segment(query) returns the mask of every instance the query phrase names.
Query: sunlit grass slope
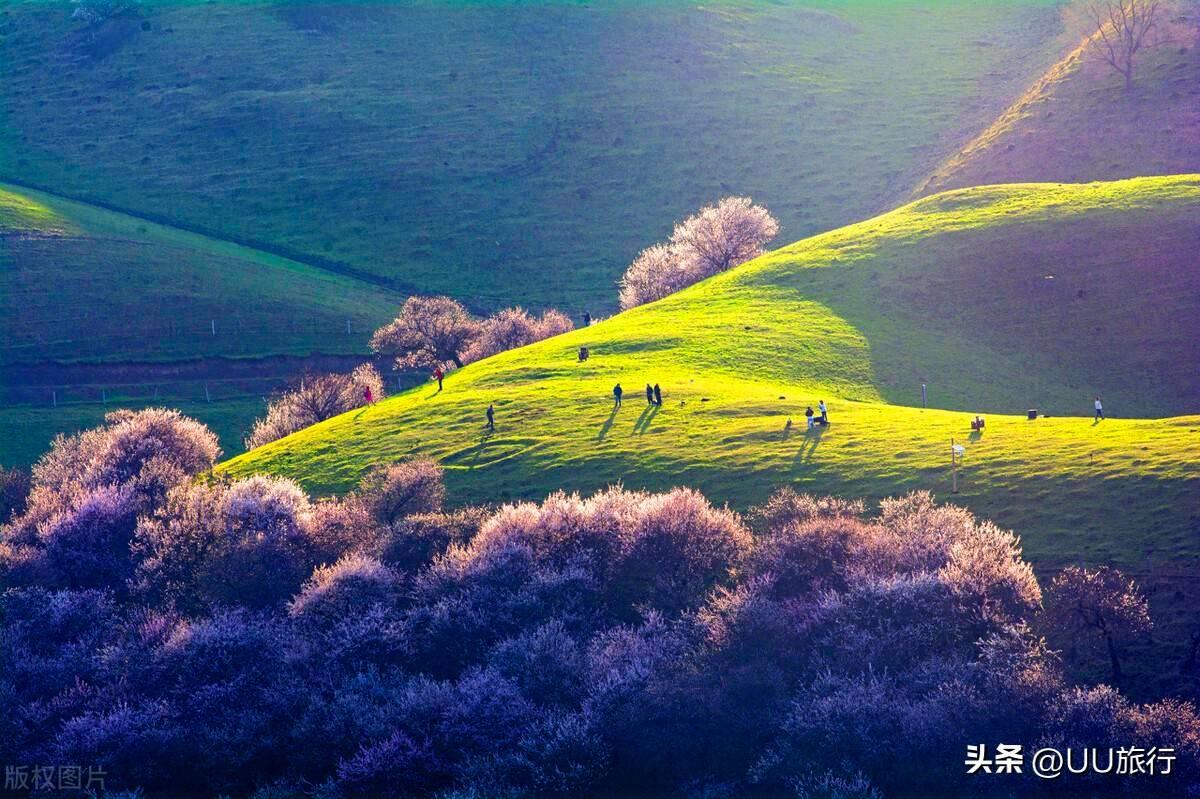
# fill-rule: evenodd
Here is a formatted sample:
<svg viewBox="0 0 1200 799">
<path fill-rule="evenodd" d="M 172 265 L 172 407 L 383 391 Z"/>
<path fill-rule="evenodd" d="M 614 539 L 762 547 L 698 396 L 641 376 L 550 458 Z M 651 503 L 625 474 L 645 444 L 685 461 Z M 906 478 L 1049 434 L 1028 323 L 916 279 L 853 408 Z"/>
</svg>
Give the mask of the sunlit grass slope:
<svg viewBox="0 0 1200 799">
<path fill-rule="evenodd" d="M 70 2 L 10 2 L 0 5 L 0 180 L 7 177 L 72 197 L 105 203 L 290 255 L 366 271 L 398 288 L 457 295 L 481 310 L 514 303 L 561 306 L 575 315 L 615 308 L 613 282 L 642 247 L 669 234 L 672 221 L 725 194 L 751 194 L 779 216 L 786 242 L 890 208 L 926 173 L 989 122 L 1051 58 L 1048 46 L 1059 30 L 1056 4 L 1047 0 L 1011 2 L 820 0 L 802 3 L 725 2 L 712 4 L 627 0 L 596 3 L 418 2 L 374 3 L 146 2 L 137 11 L 90 29 L 71 17 Z"/>
<path fill-rule="evenodd" d="M 387 290 L 269 254 L 24 189 L 0 184 L 0 364 L 57 361 L 166 361 L 209 356 L 252 357 L 363 352 L 369 332 L 392 314 L 402 298 Z"/>
<path fill-rule="evenodd" d="M 1034 557 L 1132 563 L 1200 554 L 1196 531 L 1200 478 L 1200 416 L 1132 420 L 1161 411 L 1196 414 L 1195 399 L 1158 376 L 1145 385 L 1141 359 L 1143 351 L 1166 348 L 1195 374 L 1200 291 L 1193 258 L 1200 210 L 1200 175 L 1101 184 L 987 187 L 937 196 L 865 222 L 797 243 L 666 299 L 581 330 L 472 365 L 450 376 L 442 393 L 426 385 L 233 459 L 222 470 L 235 476 L 260 471 L 291 475 L 318 492 L 345 491 L 374 463 L 427 454 L 445 463 L 453 496 L 460 502 L 536 497 L 558 488 L 589 490 L 618 480 L 633 488 L 692 484 L 741 507 L 787 483 L 812 492 L 877 497 L 920 488 L 950 493 L 950 438 L 967 445 L 957 500 L 1022 533 Z M 832 425 L 821 433 L 805 433 L 803 410 L 822 398 L 830 403 Z M 1115 418 L 1096 424 L 1084 417 L 1098 392 Z M 648 407 L 643 394 L 646 382 L 662 384 L 663 407 Z M 986 431 L 973 437 L 967 423 L 976 409 L 988 410 Z M 618 380 L 626 390 L 624 408 L 614 411 L 610 391 Z M 494 401 L 497 430 L 485 434 L 483 412 Z M 1030 422 L 1022 412 L 1034 405 L 1053 415 Z M 1172 268 L 1180 275 L 1168 290 L 1155 282 Z M 921 381 L 929 383 L 930 410 L 919 408 Z M 582 364 L 575 355 L 586 344 L 593 354 Z M 1128 326 L 1138 313 L 1146 326 Z"/>
</svg>

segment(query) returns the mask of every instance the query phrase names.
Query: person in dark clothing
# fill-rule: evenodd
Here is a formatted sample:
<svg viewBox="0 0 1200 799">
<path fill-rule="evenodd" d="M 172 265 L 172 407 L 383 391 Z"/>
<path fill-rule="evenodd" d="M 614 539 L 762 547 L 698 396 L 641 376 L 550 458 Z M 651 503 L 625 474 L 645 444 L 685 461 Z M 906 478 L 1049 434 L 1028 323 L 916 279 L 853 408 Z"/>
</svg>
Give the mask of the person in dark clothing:
<svg viewBox="0 0 1200 799">
<path fill-rule="evenodd" d="M 487 424 L 486 425 L 487 429 L 494 430 L 494 408 L 493 404 L 489 404 L 486 413 Z"/>
<path fill-rule="evenodd" d="M 654 405 L 655 403 L 653 389 L 651 385 L 647 383 L 645 392 L 648 405 Z"/>
<path fill-rule="evenodd" d="M 585 312 L 582 317 L 583 321 L 583 326 L 586 327 L 590 326 L 591 322 L 591 317 L 589 312 Z"/>
<path fill-rule="evenodd" d="M 443 383 L 445 372 L 440 366 L 435 371 L 434 375 L 438 383 L 438 391 L 441 392 L 443 388 Z"/>
<path fill-rule="evenodd" d="M 660 386 L 656 383 L 653 387 L 654 403 L 655 405 L 660 406 L 662 405 L 662 394 Z"/>
<path fill-rule="evenodd" d="M 619 383 L 613 387 L 613 392 L 615 408 L 620 408 L 622 403 L 623 390 Z"/>
<path fill-rule="evenodd" d="M 814 411 L 810 405 L 806 410 L 805 414 L 807 421 L 807 429 L 810 430 L 814 429 L 815 425 L 814 416 Z"/>
</svg>

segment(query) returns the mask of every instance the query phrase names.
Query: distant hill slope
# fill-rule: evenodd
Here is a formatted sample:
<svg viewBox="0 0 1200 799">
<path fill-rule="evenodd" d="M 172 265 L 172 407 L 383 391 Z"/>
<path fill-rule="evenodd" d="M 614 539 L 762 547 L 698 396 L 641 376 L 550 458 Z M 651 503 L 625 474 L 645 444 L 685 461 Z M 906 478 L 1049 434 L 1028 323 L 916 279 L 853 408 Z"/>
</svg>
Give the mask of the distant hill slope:
<svg viewBox="0 0 1200 799">
<path fill-rule="evenodd" d="M 91 28 L 72 20 L 69 3 L 16 2 L 0 6 L 0 175 L 64 195 L 107 204 L 313 262 L 323 260 L 369 272 L 397 288 L 456 294 L 479 309 L 513 304 L 561 306 L 574 315 L 616 308 L 615 279 L 639 250 L 668 233 L 674 220 L 725 194 L 750 194 L 780 217 L 786 241 L 826 230 L 894 205 L 918 179 L 987 122 L 1047 63 L 1046 43 L 1057 34 L 1057 13 L 1049 0 L 1008 3 L 896 3 L 815 1 L 807 7 L 762 3 L 641 3 L 589 3 L 141 3 L 140 18 L 121 17 Z"/>
<path fill-rule="evenodd" d="M 403 297 L 387 290 L 275 256 L 27 190 L 0 185 L 0 365 L 49 361 L 165 361 L 212 356 L 241 357 L 364 352 L 369 332 L 393 313 Z"/>
<path fill-rule="evenodd" d="M 1193 261 L 1200 239 L 1200 174 L 1096 184 L 985 187 L 941 194 L 867 221 L 796 243 L 665 299 L 593 326 L 473 364 L 451 376 L 442 394 L 423 386 L 235 458 L 221 468 L 235 476 L 264 470 L 293 476 L 317 491 L 345 491 L 373 464 L 421 453 L 440 458 L 461 501 L 534 497 L 558 487 L 586 490 L 617 481 L 639 488 L 691 483 L 744 507 L 782 483 L 817 492 L 876 497 L 916 488 L 948 491 L 950 437 L 968 445 L 958 501 L 1021 531 L 1032 554 L 1053 559 L 1106 559 L 1117 563 L 1198 555 L 1194 498 L 1200 490 L 1200 416 L 1155 420 L 1130 418 L 1199 412 L 1200 275 Z M 804 433 L 804 408 L 828 399 L 834 423 L 816 434 Z M 660 383 L 666 395 L 663 408 L 649 408 L 641 394 L 646 383 Z M 1102 395 L 1113 418 L 1095 425 L 1089 418 L 1093 396 Z M 967 413 L 988 411 L 986 432 L 970 436 Z M 498 429 L 485 435 L 482 410 L 495 402 Z M 610 391 L 617 381 L 626 389 L 625 408 L 614 413 Z M 920 409 L 920 383 L 925 381 L 933 408 Z M 1053 418 L 1024 419 L 1028 407 L 1038 407 Z M 576 350 L 590 346 L 591 359 L 578 363 Z"/>
<path fill-rule="evenodd" d="M 974 185 L 1042 181 L 1086 182 L 1149 175 L 1188 173 L 1200 170 L 1200 4 L 1186 4 L 1163 24 L 1170 23 L 1170 42 L 1142 52 L 1133 91 L 1123 90 L 1123 78 L 1084 47 L 1075 50 L 1038 80 L 990 127 L 942 165 L 917 189 L 918 196 Z"/>
</svg>

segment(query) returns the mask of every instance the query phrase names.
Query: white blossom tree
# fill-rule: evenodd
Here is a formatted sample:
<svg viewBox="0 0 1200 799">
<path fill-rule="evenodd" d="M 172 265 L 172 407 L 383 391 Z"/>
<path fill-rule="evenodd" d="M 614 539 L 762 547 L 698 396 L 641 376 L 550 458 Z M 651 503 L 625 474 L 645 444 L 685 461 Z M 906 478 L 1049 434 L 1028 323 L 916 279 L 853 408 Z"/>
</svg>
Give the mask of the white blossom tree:
<svg viewBox="0 0 1200 799">
<path fill-rule="evenodd" d="M 627 309 L 660 299 L 687 286 L 742 264 L 762 254 L 766 244 L 778 236 L 779 224 L 765 207 L 754 204 L 749 197 L 728 197 L 703 209 L 677 224 L 669 241 L 655 245 L 643 251 L 625 272 L 620 284 L 620 307 Z"/>
</svg>

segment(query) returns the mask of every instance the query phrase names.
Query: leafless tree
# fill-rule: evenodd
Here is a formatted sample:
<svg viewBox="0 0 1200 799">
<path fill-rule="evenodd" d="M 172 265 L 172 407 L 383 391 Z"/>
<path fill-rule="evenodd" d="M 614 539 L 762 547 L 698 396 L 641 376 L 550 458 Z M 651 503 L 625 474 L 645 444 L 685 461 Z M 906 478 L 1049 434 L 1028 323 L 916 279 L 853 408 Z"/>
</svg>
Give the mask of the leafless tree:
<svg viewBox="0 0 1200 799">
<path fill-rule="evenodd" d="M 1083 3 L 1082 10 L 1094 31 L 1089 40 L 1090 49 L 1124 77 L 1126 90 L 1132 88 L 1137 58 L 1142 49 L 1157 45 L 1158 19 L 1162 10 L 1162 0 L 1087 0 Z"/>
</svg>

